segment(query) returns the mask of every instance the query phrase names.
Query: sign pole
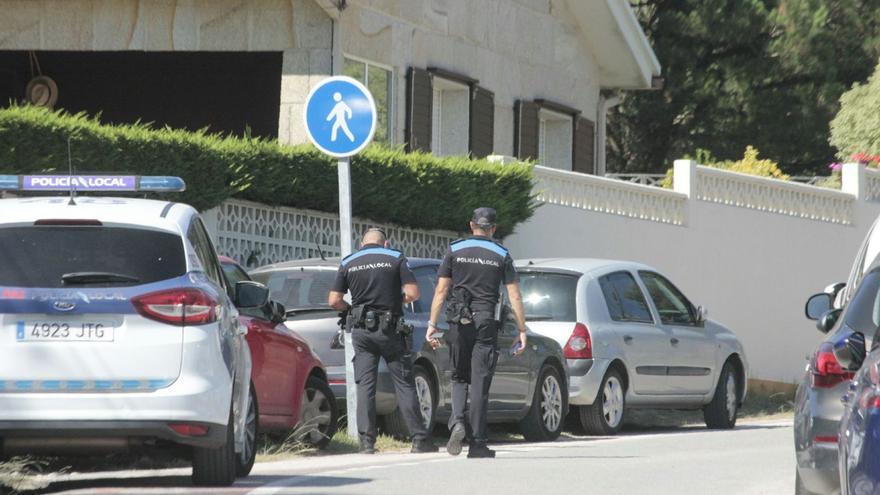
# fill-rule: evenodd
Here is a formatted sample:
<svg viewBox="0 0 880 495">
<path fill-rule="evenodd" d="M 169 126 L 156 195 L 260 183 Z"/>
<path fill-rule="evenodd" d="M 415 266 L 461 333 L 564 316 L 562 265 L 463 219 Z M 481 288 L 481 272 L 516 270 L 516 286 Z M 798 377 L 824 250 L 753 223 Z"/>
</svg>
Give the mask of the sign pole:
<svg viewBox="0 0 880 495">
<path fill-rule="evenodd" d="M 340 245 L 341 257 L 345 257 L 352 253 L 352 224 L 351 201 L 350 160 L 347 156 L 338 160 L 339 211 L 340 215 Z M 350 438 L 358 439 L 357 416 L 357 394 L 353 366 L 354 352 L 351 332 L 345 332 L 344 339 L 346 379 L 347 431 Z"/>
</svg>

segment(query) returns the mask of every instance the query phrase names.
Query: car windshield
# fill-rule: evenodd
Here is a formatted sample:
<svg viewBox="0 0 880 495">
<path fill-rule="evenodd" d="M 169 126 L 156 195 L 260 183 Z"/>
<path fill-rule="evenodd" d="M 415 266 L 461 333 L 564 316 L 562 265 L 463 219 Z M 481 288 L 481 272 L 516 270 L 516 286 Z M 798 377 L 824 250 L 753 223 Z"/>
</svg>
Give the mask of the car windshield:
<svg viewBox="0 0 880 495">
<path fill-rule="evenodd" d="M 177 277 L 187 273 L 183 242 L 178 235 L 146 229 L 97 226 L 29 226 L 0 228 L 0 252 L 2 256 L 0 263 L 0 286 L 53 288 L 70 287 L 116 287 L 150 283 Z"/>
<path fill-rule="evenodd" d="M 253 279 L 267 286 L 270 291 L 270 298 L 280 302 L 289 310 L 328 309 L 328 295 L 336 275 L 336 270 L 308 270 L 301 268 L 291 269 L 291 270 L 256 273 L 252 274 Z"/>
<path fill-rule="evenodd" d="M 577 321 L 576 310 L 576 289 L 579 276 L 574 275 L 533 271 L 519 273 L 520 284 L 526 319 L 533 321 L 549 321 L 572 322 Z"/>
<path fill-rule="evenodd" d="M 880 327 L 880 266 L 867 274 L 858 287 L 853 298 L 848 307 L 846 317 L 846 323 L 851 329 L 863 333 L 867 338 L 872 338 Z"/>
</svg>

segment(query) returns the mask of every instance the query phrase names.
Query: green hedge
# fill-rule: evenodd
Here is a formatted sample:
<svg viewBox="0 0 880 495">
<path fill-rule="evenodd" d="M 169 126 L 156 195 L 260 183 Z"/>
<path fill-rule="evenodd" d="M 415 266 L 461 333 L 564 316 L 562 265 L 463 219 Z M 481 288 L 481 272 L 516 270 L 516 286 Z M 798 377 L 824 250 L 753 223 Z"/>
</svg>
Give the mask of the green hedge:
<svg viewBox="0 0 880 495">
<path fill-rule="evenodd" d="M 204 131 L 193 132 L 143 125 L 104 125 L 84 114 L 71 115 L 62 111 L 52 112 L 34 107 L 14 106 L 0 110 L 0 172 L 9 174 L 67 170 L 67 142 L 70 137 L 74 166 L 81 172 L 126 172 L 144 175 L 179 175 L 187 181 L 188 191 L 172 197 L 203 210 L 217 205 L 230 196 L 264 203 L 334 212 L 338 211 L 336 162 L 307 145 L 285 146 L 263 139 L 218 136 Z M 502 165 L 459 157 L 443 158 L 372 145 L 352 160 L 353 213 L 359 217 L 417 228 L 464 231 L 473 208 L 485 205 L 496 207 L 499 215 L 499 235 L 504 236 L 533 214 L 536 204 L 532 195 L 533 173 L 528 164 Z"/>
</svg>

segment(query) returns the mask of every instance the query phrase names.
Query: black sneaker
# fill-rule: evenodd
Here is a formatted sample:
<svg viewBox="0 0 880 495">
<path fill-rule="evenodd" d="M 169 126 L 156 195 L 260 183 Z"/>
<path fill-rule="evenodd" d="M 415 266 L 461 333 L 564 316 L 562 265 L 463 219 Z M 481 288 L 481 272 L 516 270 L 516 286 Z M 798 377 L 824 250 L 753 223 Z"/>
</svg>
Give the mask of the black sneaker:
<svg viewBox="0 0 880 495">
<path fill-rule="evenodd" d="M 451 455 L 456 456 L 460 454 L 462 450 L 462 442 L 466 435 L 466 431 L 464 425 L 460 423 L 456 423 L 451 432 L 450 438 L 447 444 L 447 452 Z"/>
<path fill-rule="evenodd" d="M 485 445 L 475 445 L 471 447 L 470 446 L 467 457 L 470 458 L 495 458 L 496 452 Z"/>
<path fill-rule="evenodd" d="M 364 454 L 376 454 L 375 444 L 371 442 L 362 440 L 360 442 L 359 453 Z"/>
<path fill-rule="evenodd" d="M 439 448 L 429 439 L 421 439 L 423 440 L 413 441 L 411 452 L 415 454 L 426 453 L 434 453 L 439 451 Z"/>
</svg>

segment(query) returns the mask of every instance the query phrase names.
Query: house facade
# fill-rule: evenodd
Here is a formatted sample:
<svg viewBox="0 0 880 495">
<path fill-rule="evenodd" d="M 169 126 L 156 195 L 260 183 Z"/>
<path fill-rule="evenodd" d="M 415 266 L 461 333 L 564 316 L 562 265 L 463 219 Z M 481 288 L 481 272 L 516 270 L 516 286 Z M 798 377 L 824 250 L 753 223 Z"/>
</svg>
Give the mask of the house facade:
<svg viewBox="0 0 880 495">
<path fill-rule="evenodd" d="M 114 122 L 149 121 L 162 125 L 238 133 L 248 132 L 290 143 L 306 142 L 302 119 L 303 104 L 310 88 L 328 75 L 345 74 L 365 82 L 375 96 L 380 114 L 376 140 L 441 155 L 502 155 L 534 159 L 550 167 L 589 173 L 603 173 L 605 89 L 649 90 L 661 69 L 626 0 L 217 0 L 213 1 L 97 0 L 0 0 L 0 102 L 28 100 L 74 111 L 101 112 L 103 120 Z"/>
</svg>

